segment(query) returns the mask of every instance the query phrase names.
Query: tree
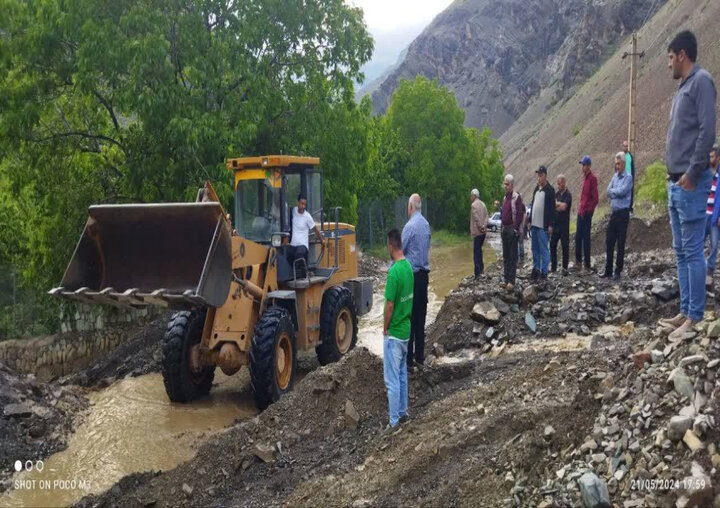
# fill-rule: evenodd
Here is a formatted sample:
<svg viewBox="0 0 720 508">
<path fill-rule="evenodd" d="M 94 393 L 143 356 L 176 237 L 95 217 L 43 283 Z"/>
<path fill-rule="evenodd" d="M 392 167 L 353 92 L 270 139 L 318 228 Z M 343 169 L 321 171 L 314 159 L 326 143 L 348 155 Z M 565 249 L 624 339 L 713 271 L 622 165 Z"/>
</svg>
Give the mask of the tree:
<svg viewBox="0 0 720 508">
<path fill-rule="evenodd" d="M 489 202 L 500 196 L 503 170 L 502 157 L 496 141 L 492 139 L 490 130 L 486 128 L 481 131 L 464 128 L 464 112 L 458 105 L 453 92 L 419 75 L 414 81 L 402 81 L 394 93 L 383 126 L 384 144 L 395 144 L 394 152 L 403 156 L 386 165 L 388 173 L 405 193 L 418 192 L 430 202 L 428 214 L 433 227 L 460 231 L 467 229 L 470 190 L 474 187 L 480 188 L 484 201 Z"/>
<path fill-rule="evenodd" d="M 345 207 L 345 220 L 355 217 L 356 196 L 369 155 L 370 104 L 354 104 L 353 83 L 362 79 L 360 68 L 372 55 L 372 42 L 359 9 L 347 6 L 342 0 L 244 0 L 240 2 L 217 0 L 73 0 L 0 0 L 0 144 L 0 192 L 10 195 L 11 207 L 0 201 L 0 214 L 22 209 L 22 217 L 11 219 L 22 240 L 15 260 L 23 269 L 24 282 L 43 292 L 59 281 L 85 220 L 88 204 L 107 202 L 191 201 L 203 180 L 210 179 L 227 207 L 233 199 L 233 176 L 223 166 L 226 157 L 272 153 L 296 153 L 320 156 L 326 171 L 327 204 Z"/>
</svg>

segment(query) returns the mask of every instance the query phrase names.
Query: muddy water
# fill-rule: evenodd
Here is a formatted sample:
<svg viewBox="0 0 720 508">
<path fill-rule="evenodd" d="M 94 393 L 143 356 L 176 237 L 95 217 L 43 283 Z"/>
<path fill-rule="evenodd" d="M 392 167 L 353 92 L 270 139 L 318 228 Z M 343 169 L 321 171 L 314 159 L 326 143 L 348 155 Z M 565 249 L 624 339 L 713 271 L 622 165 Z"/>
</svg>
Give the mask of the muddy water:
<svg viewBox="0 0 720 508">
<path fill-rule="evenodd" d="M 458 284 L 465 276 L 472 275 L 474 271 L 473 252 L 473 245 L 470 241 L 458 245 L 446 247 L 433 246 L 430 250 L 430 271 L 428 293 L 428 305 L 426 325 L 431 324 L 435 319 L 446 297 Z M 375 292 L 372 312 L 360 319 L 359 325 L 358 344 L 366 347 L 375 354 L 382 357 L 383 349 L 383 339 L 382 335 L 384 303 L 383 286 Z M 501 247 L 499 234 L 489 233 L 483 249 L 483 258 L 486 266 L 498 259 Z"/>
<path fill-rule="evenodd" d="M 73 504 L 85 495 L 103 492 L 127 474 L 140 471 L 171 469 L 194 456 L 198 444 L 204 438 L 232 424 L 235 419 L 254 415 L 257 411 L 247 388 L 248 382 L 247 375 L 225 376 L 218 369 L 215 379 L 217 384 L 207 399 L 189 404 L 173 404 L 168 401 L 164 388 L 161 374 L 151 374 L 139 377 L 123 379 L 100 391 L 87 394 L 92 405 L 84 421 L 70 437 L 67 449 L 44 460 L 44 470 L 19 473 L 13 479 L 10 490 L 0 497 L 0 506 L 33 506 L 52 507 Z"/>
<path fill-rule="evenodd" d="M 232 377 L 224 376 L 218 368 L 213 388 L 208 398 L 189 404 L 172 404 L 168 401 L 160 374 L 123 379 L 100 391 L 87 393 L 92 405 L 83 422 L 70 437 L 67 449 L 45 459 L 43 471 L 20 472 L 13 477 L 10 490 L 0 497 L 0 506 L 34 506 L 51 507 L 72 505 L 86 495 L 101 493 L 130 473 L 153 470 L 168 470 L 192 458 L 203 439 L 231 425 L 235 419 L 244 419 L 257 413 L 248 388 L 249 383 L 247 369 Z M 431 272 L 429 286 L 428 324 L 434 320 L 445 298 L 461 279 L 473 273 L 472 244 L 468 243 L 450 247 L 432 247 L 431 252 Z M 383 301 L 382 292 L 377 291 L 372 312 L 360 320 L 359 343 L 382 356 L 382 325 Z M 491 235 L 485 247 L 485 263 L 497 260 L 498 235 Z M 25 456 L 11 459 L 25 461 Z"/>
</svg>

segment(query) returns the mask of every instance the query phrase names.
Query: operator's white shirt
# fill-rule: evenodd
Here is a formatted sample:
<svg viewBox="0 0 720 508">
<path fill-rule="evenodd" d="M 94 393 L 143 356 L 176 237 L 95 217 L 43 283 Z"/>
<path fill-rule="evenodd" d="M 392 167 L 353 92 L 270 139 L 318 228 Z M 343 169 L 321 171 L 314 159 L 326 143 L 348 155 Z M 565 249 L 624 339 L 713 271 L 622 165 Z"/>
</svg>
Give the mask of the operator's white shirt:
<svg viewBox="0 0 720 508">
<path fill-rule="evenodd" d="M 315 227 L 315 223 L 313 217 L 306 209 L 303 214 L 299 214 L 297 207 L 293 207 L 292 212 L 292 236 L 290 244 L 292 246 L 304 246 L 309 249 L 309 232 Z"/>
</svg>

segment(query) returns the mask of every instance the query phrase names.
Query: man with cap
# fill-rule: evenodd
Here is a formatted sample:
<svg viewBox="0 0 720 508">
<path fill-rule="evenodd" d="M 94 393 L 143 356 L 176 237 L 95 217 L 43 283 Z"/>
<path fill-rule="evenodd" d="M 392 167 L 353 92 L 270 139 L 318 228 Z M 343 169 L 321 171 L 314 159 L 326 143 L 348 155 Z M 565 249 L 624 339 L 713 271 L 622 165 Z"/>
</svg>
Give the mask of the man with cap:
<svg viewBox="0 0 720 508">
<path fill-rule="evenodd" d="M 576 234 L 575 241 L 576 257 L 575 269 L 579 271 L 584 264 L 585 271 L 589 273 L 591 270 L 591 262 L 590 258 L 591 248 L 591 233 L 592 217 L 599 200 L 598 197 L 598 185 L 597 180 L 591 169 L 591 158 L 586 155 L 579 162 L 582 166 L 583 176 L 583 180 L 580 203 L 578 210 Z"/>
<path fill-rule="evenodd" d="M 550 261 L 549 242 L 555 215 L 555 189 L 547 182 L 547 170 L 546 166 L 540 166 L 536 171 L 538 178 L 538 183 L 534 190 L 530 208 L 530 216 L 528 220 L 530 227 L 533 262 L 531 280 L 546 279 Z"/>
<path fill-rule="evenodd" d="M 470 234 L 473 239 L 474 249 L 474 275 L 476 280 L 484 271 L 484 267 L 482 249 L 486 236 L 486 232 L 488 216 L 486 205 L 481 201 L 478 189 L 472 189 L 471 194 Z"/>
</svg>

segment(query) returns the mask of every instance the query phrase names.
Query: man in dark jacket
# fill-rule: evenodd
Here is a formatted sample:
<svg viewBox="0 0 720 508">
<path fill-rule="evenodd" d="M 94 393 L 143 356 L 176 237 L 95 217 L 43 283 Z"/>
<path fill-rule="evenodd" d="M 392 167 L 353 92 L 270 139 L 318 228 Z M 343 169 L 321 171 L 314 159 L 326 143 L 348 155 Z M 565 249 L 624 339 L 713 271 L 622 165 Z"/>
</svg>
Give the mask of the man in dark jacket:
<svg viewBox="0 0 720 508">
<path fill-rule="evenodd" d="M 558 260 L 557 251 L 558 242 L 560 242 L 562 249 L 562 265 L 563 275 L 567 275 L 567 271 L 569 263 L 569 233 L 570 211 L 572 207 L 572 196 L 566 185 L 566 177 L 562 174 L 557 177 L 557 184 L 558 188 L 555 197 L 555 220 L 551 237 L 550 247 L 551 261 L 551 272 L 557 271 Z"/>
<path fill-rule="evenodd" d="M 530 226 L 533 262 L 532 280 L 543 279 L 547 278 L 550 259 L 549 242 L 549 237 L 553 232 L 552 226 L 555 215 L 555 192 L 552 186 L 547 182 L 547 170 L 546 166 L 540 166 L 536 171 L 538 178 L 538 184 L 534 190 L 528 222 Z"/>
</svg>

